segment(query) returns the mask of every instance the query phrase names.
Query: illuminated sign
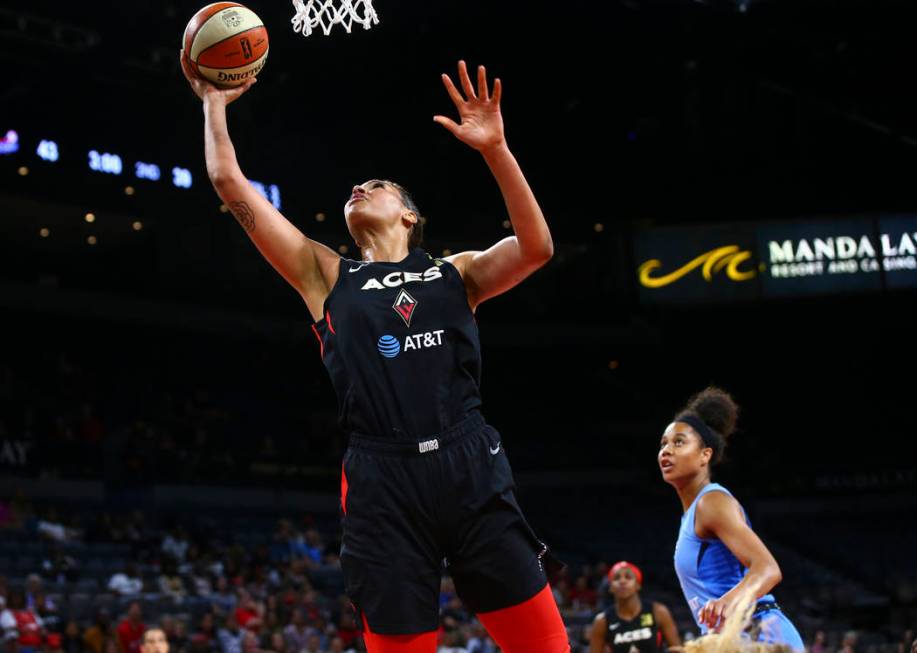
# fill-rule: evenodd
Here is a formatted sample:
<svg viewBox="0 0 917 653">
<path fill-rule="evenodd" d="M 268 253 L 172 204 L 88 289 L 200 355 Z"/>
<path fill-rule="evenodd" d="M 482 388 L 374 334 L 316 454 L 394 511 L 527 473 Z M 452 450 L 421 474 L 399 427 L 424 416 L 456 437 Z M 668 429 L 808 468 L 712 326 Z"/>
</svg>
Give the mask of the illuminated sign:
<svg viewBox="0 0 917 653">
<path fill-rule="evenodd" d="M 761 279 L 764 295 L 779 296 L 823 294 L 877 290 L 882 288 L 879 254 L 875 239 L 875 221 L 868 219 L 843 219 L 843 220 L 792 222 L 760 225 L 757 230 L 759 260 L 766 264 L 766 270 Z"/>
<path fill-rule="evenodd" d="M 117 175 L 121 174 L 123 167 L 122 160 L 117 154 L 105 153 L 100 153 L 95 150 L 90 150 L 88 154 L 89 162 L 89 168 L 94 171 Z"/>
<path fill-rule="evenodd" d="M 173 167 L 172 171 L 173 179 L 173 185 L 179 188 L 191 188 L 192 182 L 192 177 L 191 172 L 186 169 L 179 167 Z"/>
<path fill-rule="evenodd" d="M 676 303 L 720 301 L 731 301 L 756 298 L 759 294 L 758 276 L 759 267 L 754 255 L 754 235 L 743 225 L 723 225 L 704 228 L 660 228 L 639 234 L 635 244 L 638 265 L 637 276 L 641 297 L 647 302 Z"/>
<path fill-rule="evenodd" d="M 649 288 L 661 288 L 677 281 L 694 270 L 700 268 L 703 278 L 708 282 L 712 281 L 713 274 L 718 273 L 724 268 L 729 279 L 739 282 L 753 279 L 758 272 L 753 268 L 742 271 L 739 266 L 752 258 L 752 253 L 735 245 L 730 245 L 714 249 L 699 256 L 672 272 L 658 276 L 652 276 L 663 266 L 663 262 L 657 259 L 652 259 L 641 264 L 638 270 L 639 283 L 643 286 Z"/>
<path fill-rule="evenodd" d="M 917 287 L 917 216 L 885 218 L 879 220 L 880 239 L 886 287 L 893 289 L 900 288 Z"/>
<path fill-rule="evenodd" d="M 41 140 L 36 150 L 36 154 L 42 159 L 49 162 L 56 162 L 59 158 L 59 153 L 57 144 L 55 141 L 47 140 Z"/>
<path fill-rule="evenodd" d="M 159 166 L 155 164 L 138 161 L 135 164 L 135 176 L 140 179 L 145 179 L 154 181 L 158 181 L 161 177 L 161 172 Z"/>
<path fill-rule="evenodd" d="M 116 153 L 92 149 L 87 152 L 87 164 L 90 171 L 111 175 L 131 174 L 132 169 L 134 178 L 156 182 L 168 183 L 171 170 L 171 184 L 178 189 L 191 189 L 193 184 L 193 175 L 190 169 L 179 166 L 170 168 L 163 164 L 125 158 Z M 58 142 L 48 139 L 31 141 L 21 139 L 17 131 L 10 129 L 0 137 L 0 155 L 17 153 L 22 146 L 31 152 L 33 147 L 35 156 L 44 161 L 52 163 L 61 161 L 61 150 Z M 252 186 L 275 207 L 281 210 L 281 190 L 277 184 L 267 184 L 257 181 L 251 181 Z M 60 170 L 66 174 L 70 171 L 66 167 Z"/>
<path fill-rule="evenodd" d="M 876 218 L 849 218 L 830 220 L 781 222 L 701 227 L 655 229 L 639 234 L 635 242 L 637 261 L 637 280 L 643 301 L 663 303 L 708 302 L 761 298 L 840 294 L 917 287 L 917 216 L 889 216 Z"/>
<path fill-rule="evenodd" d="M 0 138 L 0 154 L 9 154 L 17 152 L 19 148 L 19 138 L 17 132 L 13 130 L 9 130 L 1 140 Z"/>
</svg>

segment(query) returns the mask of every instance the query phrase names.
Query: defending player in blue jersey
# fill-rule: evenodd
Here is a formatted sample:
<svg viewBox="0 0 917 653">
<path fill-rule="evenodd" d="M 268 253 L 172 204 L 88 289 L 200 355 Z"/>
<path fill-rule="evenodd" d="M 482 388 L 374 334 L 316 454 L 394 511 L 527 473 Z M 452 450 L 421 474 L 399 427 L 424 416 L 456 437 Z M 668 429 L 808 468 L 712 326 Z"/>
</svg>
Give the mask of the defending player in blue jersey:
<svg viewBox="0 0 917 653">
<path fill-rule="evenodd" d="M 728 393 L 716 388 L 708 388 L 692 398 L 666 429 L 662 437 L 658 460 L 664 480 L 675 488 L 683 505 L 684 513 L 675 551 L 675 566 L 685 598 L 702 633 L 716 632 L 733 612 L 740 595 L 749 590 L 758 598 L 749 635 L 758 641 L 787 645 L 798 651 L 804 650 L 802 639 L 793 624 L 783 613 L 770 592 L 782 579 L 780 568 L 769 550 L 754 532 L 742 507 L 724 487 L 711 481 L 711 467 L 721 460 L 728 438 L 734 431 L 739 409 Z"/>
</svg>

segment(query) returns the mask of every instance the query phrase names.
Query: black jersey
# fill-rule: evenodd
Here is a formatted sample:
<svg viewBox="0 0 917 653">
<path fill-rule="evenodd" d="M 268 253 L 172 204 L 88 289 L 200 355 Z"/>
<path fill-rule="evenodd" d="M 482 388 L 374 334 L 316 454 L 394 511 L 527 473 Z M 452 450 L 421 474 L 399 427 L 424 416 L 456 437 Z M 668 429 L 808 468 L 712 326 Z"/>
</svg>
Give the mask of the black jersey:
<svg viewBox="0 0 917 653">
<path fill-rule="evenodd" d="M 403 261 L 366 263 L 347 259 L 340 260 L 339 277 L 324 304 L 324 316 L 312 326 L 320 341 L 322 357 L 338 397 L 340 426 L 348 433 L 415 441 L 426 435 L 440 433 L 480 407 L 480 346 L 477 327 L 467 299 L 466 289 L 458 270 L 448 262 L 432 258 L 423 250 L 415 247 Z"/>
<path fill-rule="evenodd" d="M 605 611 L 606 629 L 606 642 L 611 647 L 612 653 L 658 653 L 662 651 L 662 635 L 658 628 L 650 602 L 649 609 L 644 609 L 633 620 L 625 620 L 619 617 L 614 606 Z"/>
</svg>

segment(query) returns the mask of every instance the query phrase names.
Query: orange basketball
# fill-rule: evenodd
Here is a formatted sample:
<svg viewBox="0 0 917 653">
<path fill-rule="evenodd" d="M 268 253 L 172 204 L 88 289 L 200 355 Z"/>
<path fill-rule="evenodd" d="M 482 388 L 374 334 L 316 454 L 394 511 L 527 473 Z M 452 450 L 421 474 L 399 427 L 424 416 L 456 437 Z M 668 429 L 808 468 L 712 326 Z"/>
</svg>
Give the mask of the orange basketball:
<svg viewBox="0 0 917 653">
<path fill-rule="evenodd" d="M 247 7 L 235 2 L 217 2 L 206 6 L 197 12 L 189 22 L 184 32 L 182 47 L 195 73 L 221 87 L 238 86 L 258 74 L 265 64 L 269 47 L 267 30 L 259 17 Z"/>
</svg>

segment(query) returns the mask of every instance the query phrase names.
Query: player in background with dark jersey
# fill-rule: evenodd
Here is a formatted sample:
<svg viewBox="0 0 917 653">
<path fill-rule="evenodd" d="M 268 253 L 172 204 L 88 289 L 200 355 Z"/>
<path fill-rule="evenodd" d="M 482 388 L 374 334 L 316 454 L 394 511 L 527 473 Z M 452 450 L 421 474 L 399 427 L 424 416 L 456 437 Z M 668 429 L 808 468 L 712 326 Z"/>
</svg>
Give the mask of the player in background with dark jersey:
<svg viewBox="0 0 917 653">
<path fill-rule="evenodd" d="M 362 623 L 369 653 L 434 653 L 439 622 L 438 593 L 444 560 L 460 595 L 505 653 L 568 653 L 567 634 L 546 579 L 545 566 L 552 558 L 526 522 L 515 499 L 513 478 L 498 431 L 487 425 L 480 412 L 480 347 L 473 312 L 480 303 L 509 290 L 551 259 L 554 245 L 545 218 L 505 139 L 500 109 L 501 83 L 497 78 L 491 93 L 483 66 L 478 69 L 476 89 L 463 62 L 459 62 L 460 93 L 447 74 L 441 78 L 460 115 L 459 124 L 441 115 L 433 119 L 483 156 L 501 190 L 515 234 L 485 249 L 434 260 L 419 247 L 422 225 L 420 212 L 405 190 L 390 181 L 374 180 L 355 186 L 344 210 L 347 227 L 361 251 L 361 261 L 347 261 L 326 246 L 306 237 L 251 187 L 239 167 L 227 128 L 226 107 L 254 84 L 222 90 L 194 76 L 182 54 L 182 68 L 194 91 L 204 102 L 206 168 L 215 190 L 265 258 L 300 294 L 312 316 L 323 359 L 338 396 L 340 423 L 350 436 L 342 471 L 343 532 L 341 558 L 348 592 Z"/>
<path fill-rule="evenodd" d="M 614 596 L 614 605 L 605 611 L 598 614 L 594 620 L 591 632 L 589 653 L 604 653 L 607 646 L 612 653 L 661 653 L 663 639 L 669 653 L 682 653 L 682 645 L 675 622 L 668 608 L 663 603 L 655 602 L 645 605 L 640 597 L 643 581 L 643 574 L 637 566 L 627 561 L 621 561 L 612 566 L 608 573 L 610 593 Z"/>
<path fill-rule="evenodd" d="M 738 416 L 738 407 L 728 393 L 711 387 L 694 396 L 667 427 L 662 437 L 658 458 L 663 479 L 677 490 L 684 512 L 675 551 L 675 566 L 685 598 L 702 633 L 716 632 L 733 612 L 739 597 L 750 591 L 758 601 L 752 617 L 752 635 L 757 641 L 786 645 L 801 652 L 804 648 L 800 635 L 792 623 L 783 613 L 770 592 L 783 578 L 775 558 L 752 529 L 743 508 L 723 486 L 711 482 L 711 467 L 722 459 L 728 437 L 734 432 Z"/>
</svg>

